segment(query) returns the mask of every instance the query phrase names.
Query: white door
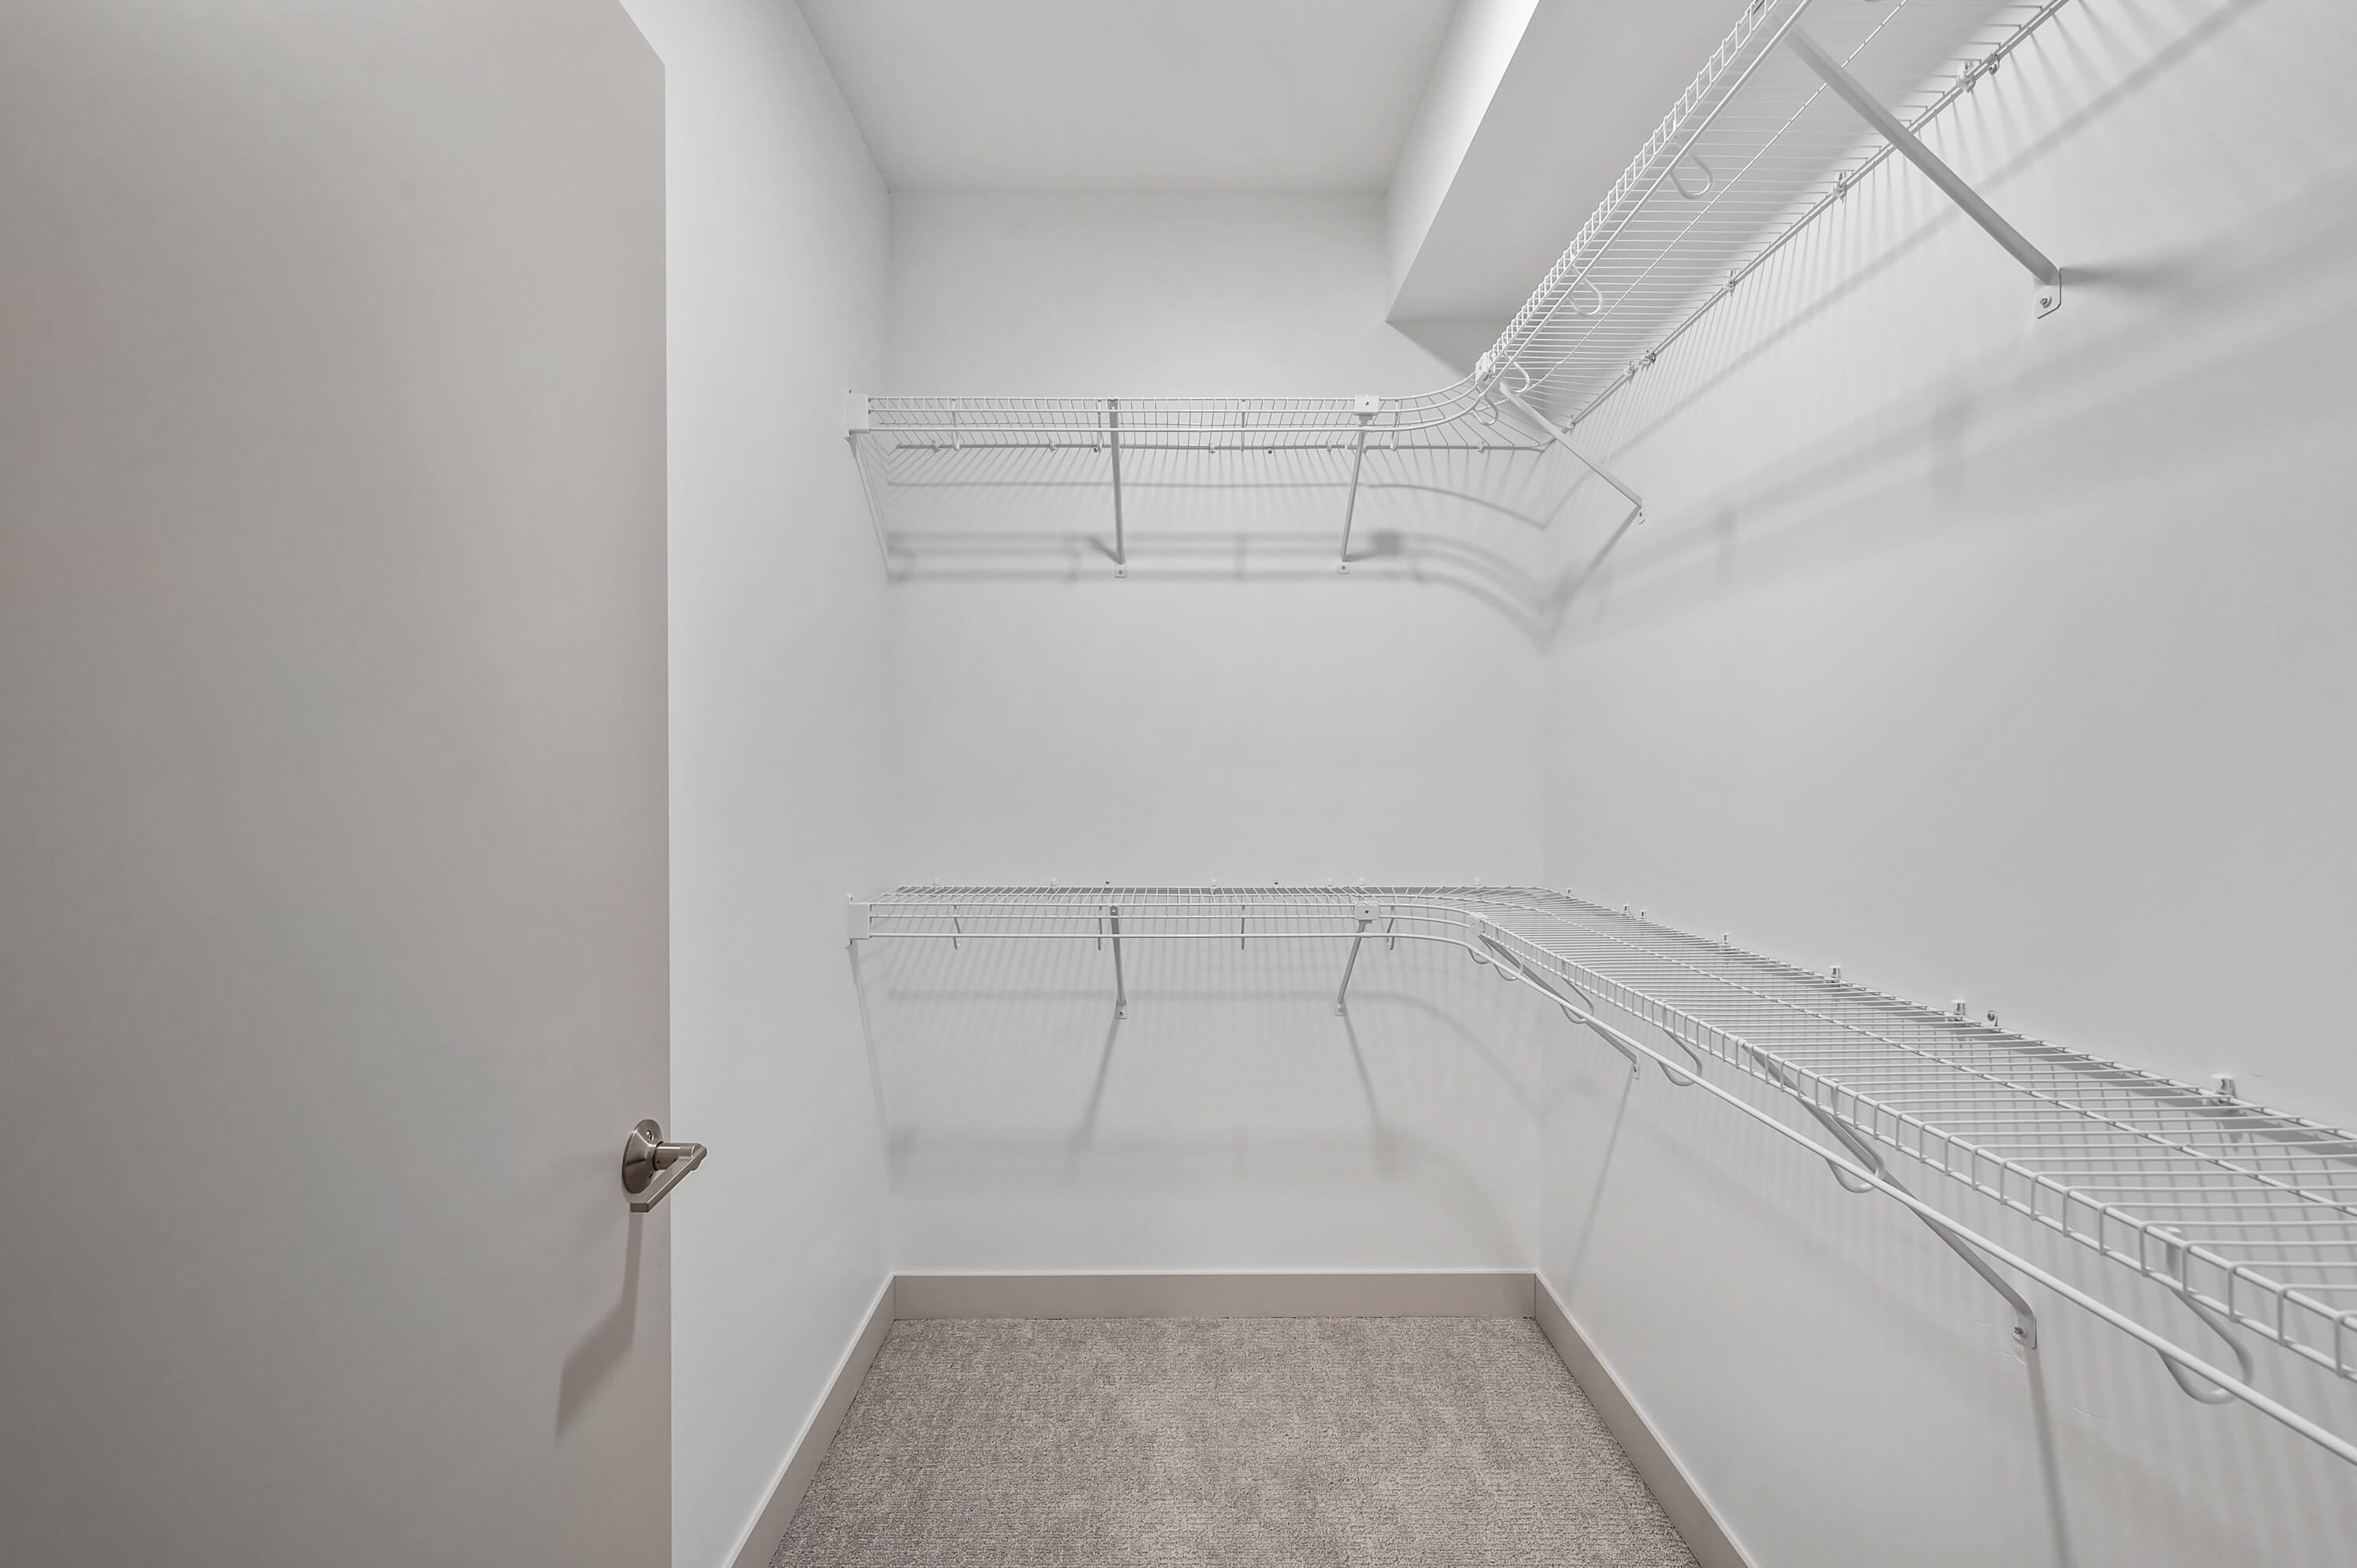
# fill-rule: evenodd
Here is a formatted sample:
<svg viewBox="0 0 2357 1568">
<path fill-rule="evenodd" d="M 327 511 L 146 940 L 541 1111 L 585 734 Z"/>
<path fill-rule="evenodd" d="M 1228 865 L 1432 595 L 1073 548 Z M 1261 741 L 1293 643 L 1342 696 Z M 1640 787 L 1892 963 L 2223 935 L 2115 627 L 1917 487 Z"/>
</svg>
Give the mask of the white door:
<svg viewBox="0 0 2357 1568">
<path fill-rule="evenodd" d="M 669 1539 L 668 1222 L 697 1181 L 633 1219 L 618 1173 L 625 1132 L 667 1110 L 662 74 L 615 0 L 401 0 L 397 3 L 15 0 L 0 10 L 0 1557 L 68 1565 L 663 1564 Z"/>
</svg>

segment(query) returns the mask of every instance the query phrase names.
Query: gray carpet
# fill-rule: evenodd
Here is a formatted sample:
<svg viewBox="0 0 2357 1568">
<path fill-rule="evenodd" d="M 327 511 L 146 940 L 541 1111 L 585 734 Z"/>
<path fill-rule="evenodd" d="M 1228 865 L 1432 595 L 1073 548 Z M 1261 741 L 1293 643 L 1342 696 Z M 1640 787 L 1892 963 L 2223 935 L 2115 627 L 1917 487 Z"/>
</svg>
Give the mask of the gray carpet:
<svg viewBox="0 0 2357 1568">
<path fill-rule="evenodd" d="M 1098 1568 L 1113 1565 L 1247 1564 L 1692 1568 L 1693 1558 L 1532 1320 L 1504 1318 L 907 1320 L 894 1325 L 773 1559 L 773 1568 Z"/>
</svg>

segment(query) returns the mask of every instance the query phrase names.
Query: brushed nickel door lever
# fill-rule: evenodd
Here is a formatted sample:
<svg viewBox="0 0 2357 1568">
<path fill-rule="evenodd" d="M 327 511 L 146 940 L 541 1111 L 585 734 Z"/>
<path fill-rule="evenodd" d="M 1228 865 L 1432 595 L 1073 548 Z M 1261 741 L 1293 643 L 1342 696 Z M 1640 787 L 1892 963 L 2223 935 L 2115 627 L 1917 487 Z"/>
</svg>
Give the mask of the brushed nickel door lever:
<svg viewBox="0 0 2357 1568">
<path fill-rule="evenodd" d="M 661 1124 L 651 1119 L 642 1121 L 626 1136 L 621 1163 L 621 1179 L 632 1213 L 651 1210 L 688 1174 L 703 1162 L 708 1150 L 699 1143 L 663 1143 Z"/>
</svg>

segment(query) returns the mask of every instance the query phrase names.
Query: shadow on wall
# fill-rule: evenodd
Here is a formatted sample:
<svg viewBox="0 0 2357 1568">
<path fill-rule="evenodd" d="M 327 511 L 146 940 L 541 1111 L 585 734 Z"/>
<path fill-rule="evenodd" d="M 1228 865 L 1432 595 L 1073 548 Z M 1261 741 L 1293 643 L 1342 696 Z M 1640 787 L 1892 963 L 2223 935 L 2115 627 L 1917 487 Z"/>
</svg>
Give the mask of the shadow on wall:
<svg viewBox="0 0 2357 1568">
<path fill-rule="evenodd" d="M 1760 461 L 1673 511 L 1598 585 L 1611 593 L 1614 616 L 1672 619 L 1717 590 L 1740 546 L 1780 571 L 1804 571 L 1819 561 L 1922 544 L 1927 524 L 2066 510 L 2073 492 L 2150 476 L 2137 462 L 2090 472 L 2087 453 L 2126 453 L 2165 463 L 2191 455 L 2151 440 L 2156 428 L 2199 428 L 2212 449 L 2268 428 L 2287 362 L 2357 309 L 2357 293 L 2343 259 L 2357 243 L 2357 179 L 2201 250 L 2165 260 L 2065 273 L 2081 296 L 2103 290 L 2159 300 L 2172 315 L 2169 332 L 2138 315 L 2103 337 L 2082 334 L 2060 355 L 1996 352 L 1847 426 Z M 1681 388 L 1663 382 L 1631 415 L 1627 447 L 1641 452 L 1674 422 L 1798 328 L 1789 323 Z M 1942 501 L 1970 492 L 1970 510 Z M 2239 385 L 2268 395 L 2235 396 Z"/>
<path fill-rule="evenodd" d="M 1338 1011 L 1347 940 L 1254 939 L 1248 942 L 1131 940 L 1124 944 L 1126 1015 L 1117 1009 L 1111 947 L 1086 940 L 856 943 L 851 959 L 867 1010 L 879 1096 L 908 1268 L 1529 1267 L 1534 1255 L 1540 1048 L 1563 1023 L 1482 968 L 1420 944 L 1368 942 Z"/>
<path fill-rule="evenodd" d="M 2282 422 L 2288 368 L 2357 317 L 2357 279 L 2344 260 L 2357 242 L 2357 174 L 2342 173 L 2172 252 L 2093 258 L 2065 267 L 2066 311 L 2033 328 L 2009 315 L 1986 351 L 1961 362 L 1935 323 L 1922 332 L 1937 371 L 1889 381 L 1891 317 L 1839 308 L 1861 303 L 1934 246 L 1962 238 L 1996 284 L 2009 289 L 2021 277 L 1911 171 L 1892 159 L 1773 262 L 1723 301 L 1650 371 L 1624 385 L 1583 426 L 1595 446 L 1640 481 L 1667 476 L 1654 523 L 1605 564 L 1598 552 L 1561 601 L 1624 625 L 1673 620 L 1711 600 L 1732 574 L 1803 575 L 1883 552 L 1920 549 L 1944 532 L 2029 515 L 2061 515 L 2095 491 L 2147 480 L 2157 467 L 2204 460 Z M 2233 0 L 2196 21 L 1974 177 L 1997 197 L 2083 147 L 2108 119 L 2194 61 L 2259 0 Z M 1607 535 L 1617 521 L 1592 491 L 1565 507 L 1569 540 Z M 1758 378 L 1791 371 L 1796 356 L 1807 357 L 1812 397 L 1800 408 Z M 1697 417 L 1716 403 L 1738 417 L 1701 423 L 1740 444 L 1688 448 Z M 2000 143 L 2010 127 L 2001 107 L 1964 131 Z M 2170 213 L 2171 190 L 2158 186 L 2122 204 Z M 2347 417 L 2346 391 L 2305 410 L 2306 418 Z M 2035 91 L 2077 102 L 2076 95 L 2040 81 Z M 2086 178 L 2091 157 L 2076 156 L 2070 178 Z"/>
</svg>

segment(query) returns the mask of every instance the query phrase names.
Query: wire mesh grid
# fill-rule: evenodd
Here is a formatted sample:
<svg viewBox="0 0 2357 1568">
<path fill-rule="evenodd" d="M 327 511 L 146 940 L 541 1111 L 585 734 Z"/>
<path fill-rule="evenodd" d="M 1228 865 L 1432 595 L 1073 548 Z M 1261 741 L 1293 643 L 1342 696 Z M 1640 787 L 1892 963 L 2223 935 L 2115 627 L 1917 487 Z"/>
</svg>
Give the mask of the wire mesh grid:
<svg viewBox="0 0 2357 1568">
<path fill-rule="evenodd" d="M 1246 461 L 1307 452 L 1355 454 L 1539 453 L 1553 439 L 1511 403 L 1510 393 L 1555 424 L 1573 427 L 1892 152 L 1793 51 L 1776 47 L 1797 24 L 1919 134 L 2070 0 L 1753 0 L 1470 374 L 1437 391 L 1400 396 L 1168 398 L 874 396 L 865 400 L 871 499 L 882 513 L 896 487 L 1005 483 L 988 455 L 1011 452 L 1223 452 Z"/>
<path fill-rule="evenodd" d="M 866 402 L 873 433 L 888 437 L 894 451 L 955 452 L 1014 448 L 1166 450 L 1275 454 L 1279 451 L 1349 449 L 1365 442 L 1384 449 L 1477 448 L 1529 443 L 1527 435 L 1501 424 L 1470 376 L 1436 392 L 1403 397 L 1228 397 L 1155 398 L 876 396 Z"/>
<path fill-rule="evenodd" d="M 985 940 L 1014 937 L 1096 940 L 1437 940 L 1537 974 L 1672 1038 L 1699 1070 L 1712 1063 L 1829 1113 L 1875 1150 L 1902 1155 L 2162 1285 L 2213 1319 L 2229 1320 L 2346 1378 L 2357 1379 L 2357 1140 L 2351 1133 L 1876 992 L 1566 896 L 1530 889 L 1374 886 L 1048 887 L 909 887 L 854 908 L 853 935 Z"/>
<path fill-rule="evenodd" d="M 1574 424 L 1625 381 L 1891 152 L 1793 50 L 1776 47 L 1797 25 L 1917 133 L 1990 72 L 2065 0 L 1898 0 L 1887 5 L 1759 2 L 1747 10 L 1493 346 L 1483 368 L 1564 424 Z"/>
</svg>

